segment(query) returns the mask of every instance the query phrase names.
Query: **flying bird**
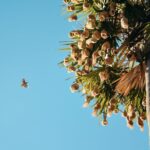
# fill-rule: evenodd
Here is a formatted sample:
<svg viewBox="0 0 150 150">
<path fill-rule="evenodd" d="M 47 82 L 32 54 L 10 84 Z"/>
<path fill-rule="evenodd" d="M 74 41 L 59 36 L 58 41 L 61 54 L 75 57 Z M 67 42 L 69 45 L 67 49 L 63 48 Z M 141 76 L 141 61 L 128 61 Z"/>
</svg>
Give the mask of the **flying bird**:
<svg viewBox="0 0 150 150">
<path fill-rule="evenodd" d="M 28 86 L 28 81 L 27 83 L 25 79 L 22 79 L 22 81 L 21 85 L 23 88 L 27 88 Z"/>
</svg>

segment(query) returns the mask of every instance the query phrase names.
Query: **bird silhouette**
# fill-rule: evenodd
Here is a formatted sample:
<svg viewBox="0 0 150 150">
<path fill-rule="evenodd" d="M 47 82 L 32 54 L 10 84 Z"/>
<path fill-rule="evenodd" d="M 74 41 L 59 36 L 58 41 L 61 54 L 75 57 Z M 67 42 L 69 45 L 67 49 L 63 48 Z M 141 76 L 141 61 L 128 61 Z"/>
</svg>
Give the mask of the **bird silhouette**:
<svg viewBox="0 0 150 150">
<path fill-rule="evenodd" d="M 25 79 L 22 79 L 22 81 L 21 85 L 23 88 L 27 88 L 28 86 L 28 81 L 27 83 Z"/>
</svg>

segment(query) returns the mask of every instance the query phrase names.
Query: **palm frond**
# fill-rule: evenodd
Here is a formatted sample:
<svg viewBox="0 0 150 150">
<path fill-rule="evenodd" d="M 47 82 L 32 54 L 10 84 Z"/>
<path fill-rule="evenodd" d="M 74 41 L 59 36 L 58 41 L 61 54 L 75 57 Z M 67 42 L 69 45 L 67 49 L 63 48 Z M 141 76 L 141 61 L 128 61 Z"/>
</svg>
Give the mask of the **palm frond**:
<svg viewBox="0 0 150 150">
<path fill-rule="evenodd" d="M 145 64 L 143 63 L 144 64 L 140 64 L 132 69 L 128 72 L 121 75 L 119 82 L 117 83 L 116 90 L 117 92 L 125 96 L 127 96 L 133 88 L 134 89 L 138 89 L 143 90 L 145 85 L 145 74 L 144 76 L 145 70 Z"/>
</svg>

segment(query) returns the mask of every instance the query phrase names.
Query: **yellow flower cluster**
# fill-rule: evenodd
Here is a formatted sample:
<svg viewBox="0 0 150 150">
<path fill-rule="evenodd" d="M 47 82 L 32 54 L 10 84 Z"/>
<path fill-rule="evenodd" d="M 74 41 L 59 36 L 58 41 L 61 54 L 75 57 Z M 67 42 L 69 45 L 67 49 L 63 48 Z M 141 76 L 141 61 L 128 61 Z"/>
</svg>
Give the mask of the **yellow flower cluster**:
<svg viewBox="0 0 150 150">
<path fill-rule="evenodd" d="M 94 102 L 92 115 L 98 117 L 103 115 L 103 119 L 100 123 L 105 126 L 108 125 L 107 117 L 109 117 L 114 113 L 123 112 L 122 115 L 126 118 L 128 127 L 132 129 L 135 120 L 142 131 L 144 127 L 144 120 L 146 120 L 145 106 L 138 104 L 137 106 L 138 100 L 137 95 L 136 99 L 132 101 L 129 100 L 131 96 L 123 97 L 116 89 L 116 84 L 120 78 L 120 76 L 127 72 L 126 68 L 122 66 L 128 63 L 127 61 L 133 63 L 137 61 L 137 56 L 133 54 L 133 51 L 129 51 L 130 47 L 126 45 L 119 46 L 127 39 L 128 35 L 127 33 L 131 32 L 128 18 L 125 13 L 125 9 L 124 5 L 110 1 L 102 5 L 100 2 L 96 3 L 95 1 L 83 0 L 64 0 L 65 5 L 66 3 L 67 12 L 71 14 L 68 21 L 74 21 L 78 20 L 79 15 L 82 11 L 86 15 L 84 27 L 78 30 L 74 30 L 69 33 L 69 37 L 74 41 L 69 44 L 70 54 L 64 59 L 63 64 L 67 68 L 68 72 L 74 72 L 76 79 L 69 89 L 73 92 L 81 91 L 86 97 L 85 101 L 83 105 L 84 108 L 88 107 L 92 99 Z M 144 97 L 142 92 L 138 93 L 143 101 Z M 124 106 L 124 110 L 123 111 L 119 109 L 120 104 Z M 135 47 L 135 45 L 131 47 Z M 130 59 L 134 57 L 134 59 Z"/>
</svg>

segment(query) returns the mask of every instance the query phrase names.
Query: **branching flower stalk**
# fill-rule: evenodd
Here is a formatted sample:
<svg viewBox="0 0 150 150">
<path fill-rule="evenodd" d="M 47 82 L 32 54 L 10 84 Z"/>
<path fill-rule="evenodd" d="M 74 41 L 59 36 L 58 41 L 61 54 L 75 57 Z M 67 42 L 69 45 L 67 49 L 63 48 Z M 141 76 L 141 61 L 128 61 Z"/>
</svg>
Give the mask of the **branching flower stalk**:
<svg viewBox="0 0 150 150">
<path fill-rule="evenodd" d="M 101 122 L 104 126 L 108 125 L 108 120 L 107 118 L 114 114 L 121 112 L 122 116 L 126 118 L 128 127 L 133 129 L 135 121 L 142 131 L 144 128 L 144 122 L 146 119 L 150 121 L 149 116 L 150 118 L 149 110 L 150 94 L 149 90 L 150 84 L 149 80 L 150 76 L 150 71 L 147 72 L 147 68 L 149 69 L 150 65 L 148 57 L 149 52 L 146 47 L 150 41 L 150 2 L 145 0 L 64 0 L 66 10 L 70 16 L 68 21 L 78 21 L 79 17 L 84 17 L 86 21 L 82 28 L 70 32 L 69 35 L 72 41 L 67 43 L 64 49 L 69 50 L 69 55 L 61 63 L 67 68 L 68 72 L 74 72 L 75 80 L 72 86 L 70 87 L 72 92 L 80 91 L 85 97 L 85 101 L 82 107 L 87 107 L 92 105 L 93 110 L 92 115 L 102 119 Z"/>
</svg>

